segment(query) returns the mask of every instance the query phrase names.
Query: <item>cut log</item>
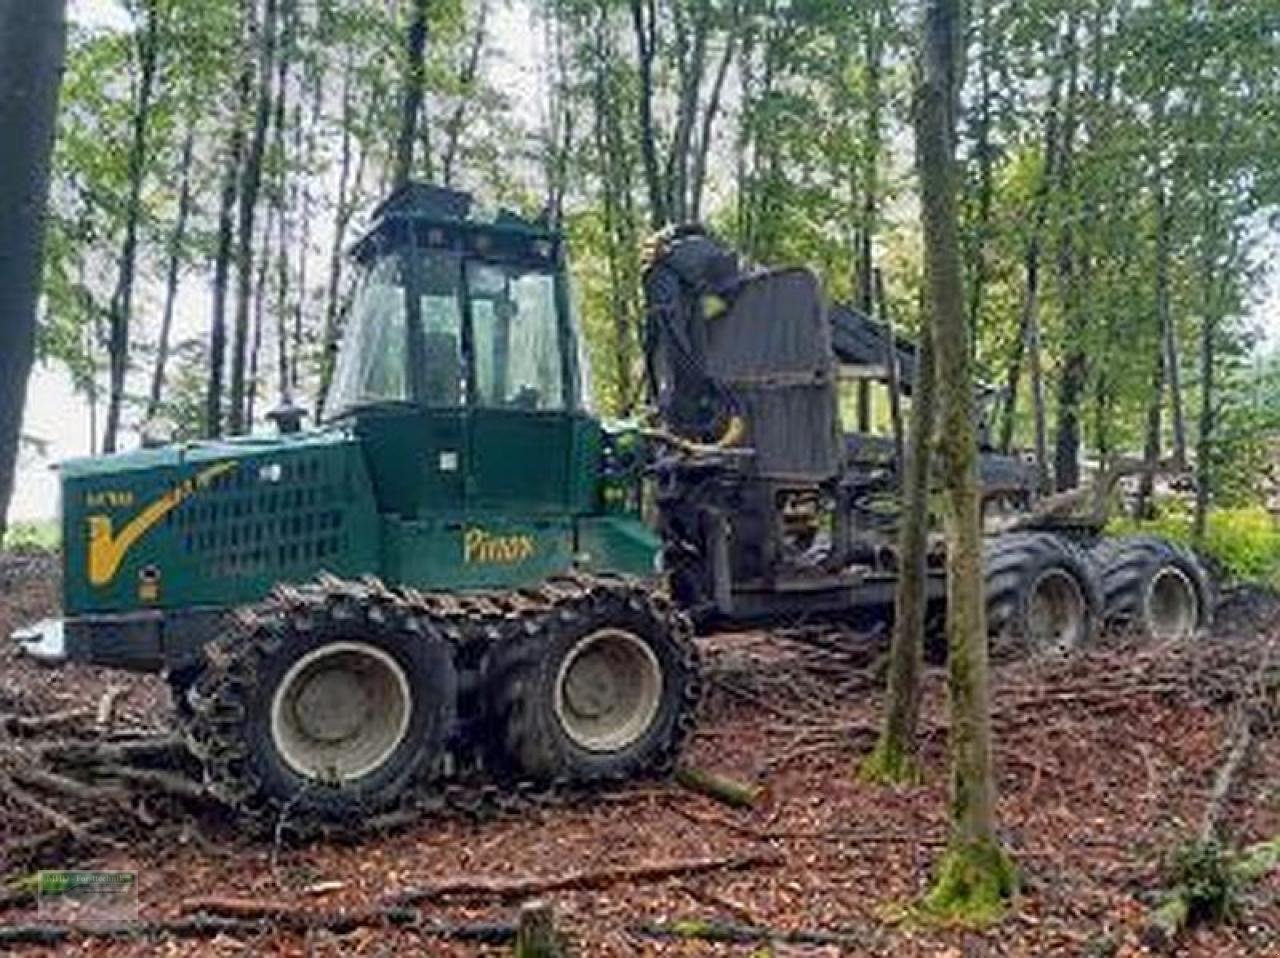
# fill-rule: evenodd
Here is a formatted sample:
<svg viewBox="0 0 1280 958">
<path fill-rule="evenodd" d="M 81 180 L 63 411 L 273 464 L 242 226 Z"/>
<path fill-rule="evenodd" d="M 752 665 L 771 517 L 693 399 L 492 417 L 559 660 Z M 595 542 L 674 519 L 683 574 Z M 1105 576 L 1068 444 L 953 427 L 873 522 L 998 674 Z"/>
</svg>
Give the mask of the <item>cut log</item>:
<svg viewBox="0 0 1280 958">
<path fill-rule="evenodd" d="M 96 716 L 96 725 L 101 729 L 108 729 L 113 723 L 115 707 L 118 700 L 125 696 L 128 690 L 126 686 L 120 685 L 113 685 L 104 692 L 99 700 Z"/>
<path fill-rule="evenodd" d="M 715 773 L 685 765 L 677 766 L 675 774 L 676 781 L 684 787 L 714 799 L 732 807 L 743 808 L 752 808 L 762 790 L 757 786 L 735 780 Z"/>
<path fill-rule="evenodd" d="M 634 884 L 661 881 L 671 878 L 712 872 L 733 871 L 781 866 L 786 861 L 780 853 L 771 850 L 750 852 L 724 857 L 677 860 L 634 866 L 619 866 L 593 870 L 572 871 L 544 877 L 505 878 L 461 877 L 406 890 L 392 897 L 391 901 L 397 904 L 412 904 L 458 897 L 512 900 L 534 897 L 548 892 L 572 889 L 597 889 L 624 883 Z"/>
</svg>

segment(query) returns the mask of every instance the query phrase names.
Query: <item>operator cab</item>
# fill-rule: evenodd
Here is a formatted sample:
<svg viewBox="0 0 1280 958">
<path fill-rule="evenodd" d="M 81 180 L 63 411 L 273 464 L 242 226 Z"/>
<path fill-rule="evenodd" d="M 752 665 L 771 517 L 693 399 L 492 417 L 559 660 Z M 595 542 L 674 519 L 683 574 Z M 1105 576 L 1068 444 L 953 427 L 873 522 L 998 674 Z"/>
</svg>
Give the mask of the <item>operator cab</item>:
<svg viewBox="0 0 1280 958">
<path fill-rule="evenodd" d="M 576 345 L 577 337 L 568 303 L 561 238 L 540 222 L 529 221 L 505 211 L 490 220 L 471 219 L 469 194 L 421 184 L 407 184 L 377 208 L 372 229 L 353 247 L 360 273 L 336 360 L 322 418 L 333 421 L 370 406 L 405 403 L 431 408 L 478 407 L 555 411 L 578 409 L 582 392 Z"/>
<path fill-rule="evenodd" d="M 586 413 L 578 334 L 571 308 L 562 238 L 546 224 L 504 211 L 490 217 L 474 216 L 469 194 L 422 184 L 407 184 L 375 209 L 372 228 L 352 248 L 359 273 L 322 413 L 323 421 L 351 425 L 364 444 L 382 510 L 412 519 L 434 514 L 518 509 L 524 513 L 564 513 L 576 507 L 569 463 L 594 426 Z"/>
</svg>

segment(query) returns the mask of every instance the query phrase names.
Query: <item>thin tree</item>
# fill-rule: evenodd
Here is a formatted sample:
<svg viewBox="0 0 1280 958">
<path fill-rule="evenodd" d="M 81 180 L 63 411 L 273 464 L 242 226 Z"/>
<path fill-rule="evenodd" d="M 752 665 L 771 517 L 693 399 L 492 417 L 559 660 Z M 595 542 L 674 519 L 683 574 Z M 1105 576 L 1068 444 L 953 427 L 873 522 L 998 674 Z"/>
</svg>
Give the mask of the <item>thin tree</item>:
<svg viewBox="0 0 1280 958">
<path fill-rule="evenodd" d="M 654 105 L 656 97 L 655 61 L 658 47 L 658 20 L 656 0 L 629 0 L 629 5 L 638 58 L 638 114 L 641 152 L 649 201 L 651 226 L 659 229 L 671 219 L 666 206 L 666 195 L 659 163 Z"/>
<path fill-rule="evenodd" d="M 460 62 L 456 78 L 457 84 L 457 102 L 445 125 L 445 146 L 441 164 L 441 173 L 444 185 L 453 186 L 456 165 L 466 118 L 466 109 L 473 99 L 487 36 L 487 27 L 490 4 L 488 0 L 481 0 L 476 22 L 465 57 Z"/>
<path fill-rule="evenodd" d="M 235 261 L 237 275 L 236 308 L 234 321 L 228 428 L 233 435 L 248 432 L 252 425 L 247 401 L 246 376 L 248 370 L 254 293 L 254 249 L 255 221 L 272 109 L 273 66 L 275 57 L 277 24 L 277 0 L 264 0 L 258 47 L 257 86 L 252 132 L 241 171 L 237 219 L 237 243 Z M 251 19 L 250 37 L 255 33 Z"/>
<path fill-rule="evenodd" d="M 55 124 L 66 37 L 65 0 L 34 3 L 29 0 L 0 0 L 0 141 L 7 145 L 0 152 L 0 223 L 0 325 L 0 541 L 4 535 L 13 485 L 28 380 L 34 354 L 36 315 L 43 255 L 45 216 Z"/>
<path fill-rule="evenodd" d="M 131 135 L 127 161 L 127 193 L 125 205 L 125 232 L 119 259 L 116 283 L 109 307 L 109 387 L 102 451 L 110 453 L 117 449 L 122 411 L 125 397 L 130 345 L 129 334 L 136 269 L 139 227 L 142 214 L 141 194 L 146 165 L 159 42 L 159 6 L 152 0 L 139 5 L 144 21 L 137 32 L 136 49 L 138 75 L 131 124 Z"/>
<path fill-rule="evenodd" d="M 931 316 L 940 407 L 939 450 L 947 543 L 947 619 L 949 674 L 951 781 L 949 845 L 925 904 L 930 911 L 946 916 L 979 921 L 996 918 L 1012 893 L 1016 875 L 995 834 L 995 782 L 992 767 L 987 635 L 982 580 L 983 559 L 973 379 L 958 236 L 954 139 L 961 29 L 959 0 L 927 0 L 923 23 L 923 65 L 916 97 L 916 150 L 920 181 L 928 312 Z"/>
<path fill-rule="evenodd" d="M 894 628 L 891 645 L 885 722 L 876 746 L 861 768 L 863 776 L 874 781 L 902 783 L 916 776 L 916 737 L 920 707 L 920 677 L 925 636 L 929 503 L 929 489 L 936 389 L 933 335 L 927 326 L 922 332 L 917 355 L 902 492 L 902 511 L 899 535 L 899 575 L 896 583 Z M 896 346 L 891 343 L 890 362 L 896 363 Z"/>
<path fill-rule="evenodd" d="M 171 335 L 188 222 L 192 206 L 191 171 L 193 157 L 196 125 L 194 121 L 189 121 L 180 156 L 180 184 L 177 211 L 168 246 L 168 258 L 165 277 L 165 296 L 146 414 L 148 420 L 153 419 L 158 413 L 160 407 L 170 349 Z"/>
<path fill-rule="evenodd" d="M 210 370 L 206 394 L 205 431 L 208 437 L 222 436 L 224 422 L 223 409 L 227 331 L 226 326 L 227 299 L 236 233 L 236 212 L 244 154 L 245 134 L 244 121 L 251 105 L 253 93 L 253 59 L 246 56 L 242 61 L 236 84 L 236 96 L 228 139 L 220 196 L 212 288 L 209 358 Z M 251 36 L 250 28 L 256 16 L 255 8 L 256 0 L 242 0 L 240 8 L 240 32 L 246 40 Z"/>
<path fill-rule="evenodd" d="M 396 145 L 393 185 L 395 189 L 408 182 L 413 171 L 414 149 L 423 104 L 425 81 L 425 61 L 428 15 L 428 0 L 414 0 L 406 38 L 407 68 L 402 92 L 401 115 Z"/>
</svg>

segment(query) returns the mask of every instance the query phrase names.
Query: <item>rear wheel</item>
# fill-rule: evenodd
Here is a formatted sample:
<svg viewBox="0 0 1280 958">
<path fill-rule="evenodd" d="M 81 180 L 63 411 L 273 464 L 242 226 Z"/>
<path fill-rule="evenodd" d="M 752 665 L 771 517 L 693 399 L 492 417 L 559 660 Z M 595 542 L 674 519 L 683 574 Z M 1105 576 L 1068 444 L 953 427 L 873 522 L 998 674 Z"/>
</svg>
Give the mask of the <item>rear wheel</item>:
<svg viewBox="0 0 1280 958">
<path fill-rule="evenodd" d="M 524 638 L 504 647 L 490 669 L 492 739 L 497 767 L 512 777 L 543 782 L 593 782 L 668 771 L 692 726 L 700 689 L 697 658 L 686 620 L 663 600 L 648 595 L 640 585 L 618 581 L 561 599 Z"/>
<path fill-rule="evenodd" d="M 989 540 L 984 558 L 984 579 L 989 633 L 995 649 L 1028 651 L 1032 654 L 1064 654 L 1089 644 L 1096 636 L 1100 624 L 1101 596 L 1097 575 L 1086 556 L 1073 544 L 1052 534 L 1031 532 L 1003 535 Z"/>
<path fill-rule="evenodd" d="M 1209 624 L 1213 607 L 1209 580 L 1201 564 L 1189 550 L 1155 536 L 1134 536 L 1101 541 L 1092 551 L 1092 557 L 1100 572 L 1104 596 L 1104 615 L 1109 626 L 1134 629 L 1147 638 L 1159 640 L 1188 638 Z"/>
<path fill-rule="evenodd" d="M 236 633 L 210 650 L 208 665 L 188 696 L 192 717 L 185 722 L 193 749 L 204 764 L 206 781 L 215 795 L 238 809 L 277 822 L 282 816 L 299 833 L 326 821 L 340 821 L 381 811 L 398 802 L 413 784 L 437 770 L 454 714 L 456 683 L 450 648 L 425 624 L 392 604 L 309 587 L 289 590 L 241 615 Z"/>
</svg>

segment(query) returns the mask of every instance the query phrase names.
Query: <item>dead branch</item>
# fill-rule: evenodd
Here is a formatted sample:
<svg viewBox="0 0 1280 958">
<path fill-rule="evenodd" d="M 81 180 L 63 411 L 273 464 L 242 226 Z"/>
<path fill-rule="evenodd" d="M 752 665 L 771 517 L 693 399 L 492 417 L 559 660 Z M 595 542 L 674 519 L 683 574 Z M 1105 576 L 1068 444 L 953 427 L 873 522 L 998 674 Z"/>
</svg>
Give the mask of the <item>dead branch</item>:
<svg viewBox="0 0 1280 958">
<path fill-rule="evenodd" d="M 856 936 L 847 933 L 816 930 L 784 930 L 766 926 L 737 924 L 732 922 L 694 920 L 663 922 L 648 922 L 631 925 L 629 930 L 636 935 L 663 940 L 692 940 L 722 943 L 748 944 L 764 942 L 785 944 L 853 946 L 867 943 Z"/>
<path fill-rule="evenodd" d="M 58 740 L 38 745 L 37 749 L 43 757 L 73 764 L 87 765 L 94 764 L 115 765 L 164 760 L 171 761 L 180 760 L 187 752 L 180 738 L 175 735 L 150 734 L 137 738 L 113 742 L 103 742 L 79 740 Z"/>
<path fill-rule="evenodd" d="M 36 716 L 10 715 L 0 716 L 0 729 L 10 734 L 20 736 L 37 734 L 61 727 L 85 722 L 92 719 L 95 714 L 94 710 L 82 708 L 75 708 Z"/>
<path fill-rule="evenodd" d="M 633 884 L 662 881 L 670 878 L 715 872 L 737 871 L 781 866 L 786 861 L 780 853 L 771 850 L 749 852 L 724 857 L 687 859 L 632 866 L 618 866 L 592 870 L 573 871 L 556 875 L 512 879 L 506 878 L 461 877 L 406 890 L 392 897 L 391 901 L 396 904 L 405 905 L 457 897 L 509 900 L 528 898 L 554 891 L 598 889 L 624 883 Z"/>
<path fill-rule="evenodd" d="M 126 793 L 120 789 L 90 784 L 35 766 L 28 766 L 13 770 L 12 777 L 26 785 L 43 791 L 88 803 L 97 803 L 105 801 L 119 803 L 127 798 Z"/>
<path fill-rule="evenodd" d="M 122 766 L 108 770 L 110 775 L 140 787 L 144 791 L 162 794 L 192 802 L 210 802 L 211 797 L 202 785 L 183 775 L 158 769 L 146 769 Z"/>
<path fill-rule="evenodd" d="M 10 863 L 30 860 L 75 838 L 71 831 L 63 826 L 25 835 L 0 845 L 0 859 Z M 94 834 L 108 823 L 108 819 L 100 817 L 79 824 L 81 829 L 92 841 L 96 841 Z"/>
<path fill-rule="evenodd" d="M 80 939 L 147 939 L 165 936 L 204 938 L 226 934 L 261 935 L 284 931 L 292 932 L 323 931 L 342 934 L 361 927 L 397 925 L 411 928 L 421 935 L 453 940 L 500 945 L 514 941 L 517 929 L 511 923 L 455 923 L 439 921 L 423 922 L 419 913 L 414 909 L 376 907 L 345 912 L 288 912 L 268 918 L 254 919 L 198 914 L 174 919 L 111 923 L 73 924 L 46 924 L 40 923 L 0 926 L 0 944 L 27 944 L 60 945 Z"/>
</svg>

